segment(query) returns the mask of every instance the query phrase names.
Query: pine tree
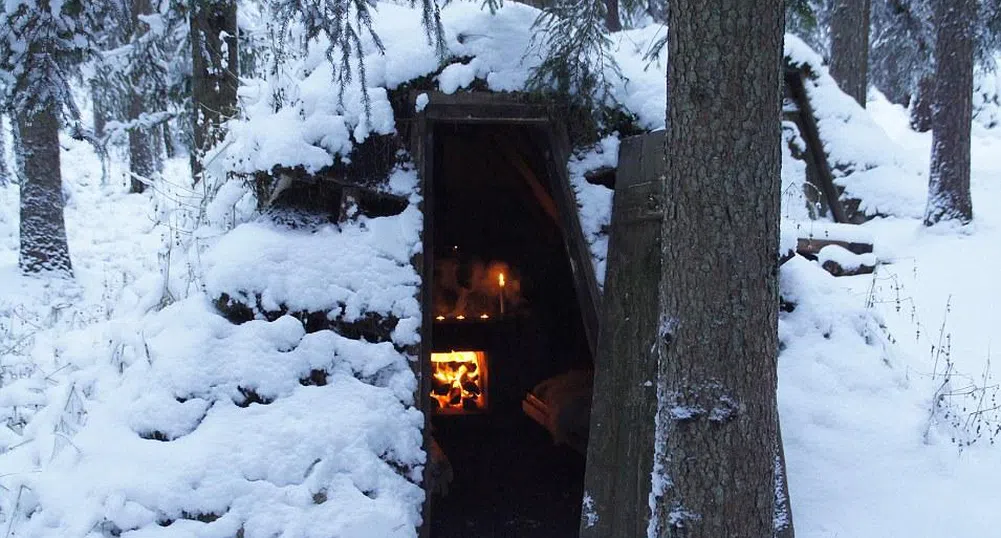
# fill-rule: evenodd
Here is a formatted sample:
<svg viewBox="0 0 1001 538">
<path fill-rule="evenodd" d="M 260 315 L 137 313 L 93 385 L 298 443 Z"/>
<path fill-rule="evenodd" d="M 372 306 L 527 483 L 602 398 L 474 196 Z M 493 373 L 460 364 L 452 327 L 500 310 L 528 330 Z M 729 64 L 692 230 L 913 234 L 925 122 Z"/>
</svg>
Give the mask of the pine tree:
<svg viewBox="0 0 1001 538">
<path fill-rule="evenodd" d="M 542 63 L 534 69 L 528 83 L 529 90 L 540 92 L 554 92 L 571 104 L 573 109 L 580 111 L 569 120 L 575 124 L 579 122 L 584 125 L 571 125 L 571 129 L 580 129 L 584 131 L 597 131 L 601 118 L 600 113 L 607 99 L 612 81 L 606 78 L 609 73 L 619 76 L 618 67 L 611 54 L 611 41 L 606 30 L 606 6 L 602 0 L 556 0 L 552 5 L 545 8 L 534 23 L 533 28 L 537 30 L 535 43 L 545 54 Z"/>
<path fill-rule="evenodd" d="M 191 155 L 192 174 L 196 182 L 201 179 L 206 153 L 225 136 L 223 123 L 235 115 L 237 106 L 238 70 L 238 36 L 236 0 L 206 0 L 191 3 L 189 15 L 192 65 L 193 145 Z"/>
<path fill-rule="evenodd" d="M 147 183 L 157 170 L 157 157 L 153 140 L 153 130 L 145 124 L 143 115 L 157 99 L 156 90 L 163 87 L 163 65 L 153 60 L 158 56 L 154 51 L 158 43 L 147 35 L 150 26 L 142 17 L 149 17 L 154 11 L 151 0 L 132 0 L 129 20 L 131 32 L 131 49 L 128 58 L 129 99 L 128 110 L 128 119 L 131 124 L 128 131 L 131 182 L 131 192 L 140 193 L 144 191 Z"/>
<path fill-rule="evenodd" d="M 655 536 L 662 537 L 712 538 L 744 536 L 760 538 L 773 537 L 775 449 L 777 431 L 776 380 L 778 287 L 777 267 L 780 190 L 781 137 L 780 114 L 782 64 L 783 2 L 779 0 L 671 0 L 669 11 L 668 99 L 661 284 L 657 427 Z"/>
<path fill-rule="evenodd" d="M 932 116 L 932 149 L 928 200 L 924 221 L 927 227 L 944 220 L 955 220 L 964 224 L 973 220 L 973 212 L 970 188 L 970 159 L 975 23 L 978 12 L 977 0 L 953 0 L 949 2 L 936 2 L 934 14 L 936 33 L 935 56 L 935 104 Z"/>
<path fill-rule="evenodd" d="M 831 40 L 830 73 L 843 91 L 854 98 L 861 106 L 865 107 L 866 101 L 870 25 L 870 0 L 834 0 L 831 18 Z"/>
<path fill-rule="evenodd" d="M 891 102 L 906 106 L 920 102 L 921 97 L 920 80 L 931 74 L 931 58 L 933 42 L 931 35 L 930 17 L 926 3 L 909 0 L 872 0 L 869 63 L 869 78 L 873 85 L 881 90 Z M 925 124 L 923 110 L 912 116 L 912 124 Z"/>
<path fill-rule="evenodd" d="M 77 122 L 80 116 L 70 93 L 69 80 L 77 75 L 82 61 L 94 53 L 94 34 L 101 11 L 115 7 L 112 2 L 87 2 L 83 0 L 21 0 L 5 3 L 0 14 L 0 70 L 4 78 L 7 106 L 12 112 L 19 143 L 16 149 L 21 170 L 20 268 L 26 273 L 49 271 L 69 276 L 72 270 L 63 215 L 64 205 L 60 166 L 59 128 L 65 121 Z"/>
</svg>

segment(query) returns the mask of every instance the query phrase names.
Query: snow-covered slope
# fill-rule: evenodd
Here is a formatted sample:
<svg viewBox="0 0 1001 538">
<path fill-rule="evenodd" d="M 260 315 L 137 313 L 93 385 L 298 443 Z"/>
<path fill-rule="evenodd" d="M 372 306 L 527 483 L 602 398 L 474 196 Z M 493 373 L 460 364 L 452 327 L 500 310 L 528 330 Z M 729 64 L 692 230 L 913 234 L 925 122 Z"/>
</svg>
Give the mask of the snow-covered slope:
<svg viewBox="0 0 1001 538">
<path fill-rule="evenodd" d="M 975 126 L 973 156 L 973 196 L 977 221 L 965 230 L 944 226 L 928 230 L 920 224 L 924 200 L 916 200 L 903 217 L 878 218 L 864 225 L 874 235 L 876 255 L 882 262 L 875 275 L 834 278 L 797 259 L 782 268 L 782 294 L 801 298 L 797 309 L 780 317 L 780 335 L 784 346 L 779 363 L 779 400 L 797 535 L 810 537 L 941 536 L 995 536 L 1001 523 L 1001 493 L 995 485 L 1001 480 L 1001 452 L 996 445 L 1001 419 L 997 407 L 997 378 L 991 367 L 992 342 L 995 338 L 1001 289 L 996 278 L 996 246 L 1001 240 L 1001 190 L 994 179 L 1001 171 L 1001 137 Z M 902 170 L 927 169 L 931 134 L 917 134 L 908 129 L 906 112 L 877 96 L 867 104 L 875 124 L 884 130 L 910 161 L 902 163 Z M 902 191 L 924 182 L 924 173 L 895 178 Z"/>
</svg>

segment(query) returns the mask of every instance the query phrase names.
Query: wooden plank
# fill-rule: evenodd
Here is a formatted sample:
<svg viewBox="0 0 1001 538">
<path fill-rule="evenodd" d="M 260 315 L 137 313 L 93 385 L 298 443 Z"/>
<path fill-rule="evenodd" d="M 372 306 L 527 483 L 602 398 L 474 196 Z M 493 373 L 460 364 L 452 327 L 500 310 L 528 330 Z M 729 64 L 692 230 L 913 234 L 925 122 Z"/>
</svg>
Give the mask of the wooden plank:
<svg viewBox="0 0 1001 538">
<path fill-rule="evenodd" d="M 836 245 L 846 249 L 855 254 L 861 255 L 873 252 L 873 245 L 870 243 L 854 242 L 831 239 L 805 238 L 800 237 L 797 241 L 797 253 L 812 259 L 816 259 L 817 255 L 822 248 L 831 245 Z"/>
<path fill-rule="evenodd" d="M 651 487 L 654 440 L 654 421 L 657 407 L 654 381 L 657 375 L 656 340 L 659 312 L 658 290 L 661 263 L 660 238 L 663 215 L 662 185 L 664 133 L 660 132 L 624 139 L 621 145 L 611 224 L 598 350 L 595 362 L 595 376 L 585 480 L 585 507 L 580 530 L 580 538 L 636 537 L 645 535 L 649 518 L 648 503 Z"/>
<path fill-rule="evenodd" d="M 800 69 L 786 69 L 784 77 L 786 90 L 789 96 L 795 103 L 800 112 L 794 116 L 802 137 L 807 146 L 807 167 L 814 172 L 807 175 L 815 179 L 836 222 L 845 223 L 849 221 L 840 199 L 840 195 L 833 182 L 833 176 L 820 137 L 812 107 L 806 94 L 803 80 L 804 74 Z"/>
<path fill-rule="evenodd" d="M 568 176 L 567 165 L 571 152 L 570 142 L 565 125 L 558 114 L 558 110 L 554 109 L 550 111 L 552 121 L 545 126 L 546 141 L 545 156 L 552 193 L 559 213 L 565 248 L 570 262 L 574 280 L 575 288 L 580 305 L 585 334 L 592 357 L 596 356 L 598 335 L 600 300 L 596 277 L 589 248 L 586 242 L 578 215 L 578 209 Z"/>
<path fill-rule="evenodd" d="M 416 162 L 422 199 L 420 206 L 423 215 L 422 250 L 414 265 L 420 272 L 421 280 L 419 295 L 422 311 L 421 340 L 419 344 L 418 360 L 410 363 L 418 382 L 414 398 L 415 406 L 424 414 L 423 446 L 426 451 L 430 450 L 434 441 L 431 436 L 430 372 L 425 372 L 425 368 L 429 366 L 432 349 L 433 298 L 434 206 L 434 153 L 435 149 L 433 123 L 429 122 L 424 114 L 418 114 L 411 130 L 411 152 Z M 433 496 L 426 493 L 422 509 L 422 523 L 418 531 L 419 538 L 429 538 L 431 514 L 434 509 Z M 421 485 L 427 489 L 431 479 L 431 466 L 425 466 Z"/>
</svg>

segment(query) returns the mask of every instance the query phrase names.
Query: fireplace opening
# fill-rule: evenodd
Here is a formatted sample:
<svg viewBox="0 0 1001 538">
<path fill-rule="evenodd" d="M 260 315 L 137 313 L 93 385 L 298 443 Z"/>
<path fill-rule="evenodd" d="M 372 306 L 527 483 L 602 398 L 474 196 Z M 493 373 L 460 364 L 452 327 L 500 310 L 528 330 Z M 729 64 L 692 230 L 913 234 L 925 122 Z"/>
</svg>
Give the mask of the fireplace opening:
<svg viewBox="0 0 1001 538">
<path fill-rule="evenodd" d="M 447 461 L 448 476 L 429 486 L 431 502 L 427 516 L 431 538 L 476 537 L 577 537 L 579 527 L 590 403 L 592 361 L 564 233 L 546 164 L 546 136 L 537 126 L 436 123 L 433 128 L 433 175 L 429 178 L 433 317 L 431 329 L 428 399 L 434 459 Z"/>
</svg>

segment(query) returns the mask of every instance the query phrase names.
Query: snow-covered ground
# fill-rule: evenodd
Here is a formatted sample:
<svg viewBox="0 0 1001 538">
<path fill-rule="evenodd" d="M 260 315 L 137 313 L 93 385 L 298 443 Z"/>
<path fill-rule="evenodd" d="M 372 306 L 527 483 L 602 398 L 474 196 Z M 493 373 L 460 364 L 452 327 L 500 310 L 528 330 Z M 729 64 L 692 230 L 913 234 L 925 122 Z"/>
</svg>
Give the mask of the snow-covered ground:
<svg viewBox="0 0 1001 538">
<path fill-rule="evenodd" d="M 241 529 L 248 536 L 380 538 L 412 535 L 423 493 L 414 485 L 425 455 L 419 450 L 421 418 L 410 402 L 414 382 L 404 349 L 416 340 L 416 275 L 408 261 L 419 249 L 416 204 L 401 215 L 348 226 L 292 231 L 249 219 L 253 204 L 238 181 L 224 184 L 212 204 L 190 189 L 185 158 L 169 161 L 162 181 L 147 195 L 126 195 L 121 155 L 114 157 L 108 184 L 102 184 L 100 164 L 88 145 L 64 138 L 62 154 L 69 242 L 76 275 L 73 282 L 22 277 L 17 270 L 17 187 L 0 185 L 0 421 L 0 527 L 7 536 L 233 536 Z M 931 135 L 910 132 L 905 111 L 875 96 L 866 115 L 825 89 L 836 112 L 823 127 L 836 134 L 850 115 L 874 135 L 860 141 L 843 132 L 836 156 L 864 165 L 852 187 L 866 193 L 866 177 L 879 179 L 881 206 L 896 215 L 867 222 L 881 265 L 875 275 L 834 278 L 800 257 L 782 266 L 782 294 L 797 307 L 782 315 L 779 399 L 796 531 L 800 537 L 881 537 L 998 536 L 1001 525 L 1001 449 L 993 445 L 999 423 L 991 358 L 1001 284 L 996 280 L 1001 226 L 1001 131 L 974 127 L 972 176 L 976 222 L 965 229 L 920 226 Z M 232 326 L 210 304 L 222 292 L 263 308 L 318 311 L 348 323 L 369 312 L 400 320 L 390 342 L 368 344 L 325 331 L 307 333 L 290 315 Z M 478 39 L 449 40 L 456 53 L 478 56 L 473 74 L 457 63 L 439 82 L 463 87 L 475 74 L 502 89 L 521 80 L 526 68 L 493 51 L 485 33 L 494 19 L 468 5 L 445 13 L 454 37 L 461 30 Z M 638 59 L 659 30 L 652 28 L 621 33 L 616 50 L 631 84 L 614 89 L 646 127 L 656 127 L 664 107 L 663 77 Z M 601 269 L 608 193 L 576 181 L 597 269 Z M 433 58 L 400 67 L 391 54 L 373 65 L 372 78 L 390 86 L 434 68 Z M 499 34 L 527 42 L 531 9 L 514 3 Z M 607 139 L 607 153 L 585 155 L 570 165 L 579 180 L 585 166 L 614 163 L 615 139 Z M 364 125 L 349 117 L 343 127 L 357 141 L 392 124 Z M 413 191 L 413 173 L 405 170 L 389 185 L 403 194 Z M 293 139 L 281 153 L 302 153 L 312 141 Z M 318 368 L 328 375 L 321 388 L 308 377 Z M 309 130 L 292 121 L 285 126 L 306 139 Z M 409 44 L 415 37 L 398 31 L 392 38 Z M 262 121 L 277 137 L 289 134 Z M 327 153 L 315 157 L 317 167 L 328 162 Z"/>
<path fill-rule="evenodd" d="M 876 255 L 883 263 L 875 275 L 830 279 L 809 270 L 797 259 L 783 270 L 783 294 L 793 290 L 805 298 L 795 312 L 783 315 L 780 328 L 786 348 L 780 359 L 779 397 L 797 536 L 805 537 L 948 536 L 996 536 L 1001 525 L 1001 449 L 992 440 L 1000 442 L 996 392 L 998 372 L 991 367 L 992 346 L 997 355 L 1001 284 L 997 279 L 997 247 L 1001 242 L 1001 133 L 974 127 L 972 188 L 977 221 L 967 229 L 944 226 L 926 230 L 916 218 L 880 218 L 864 225 L 874 234 Z M 904 151 L 896 156 L 909 161 L 904 169 L 927 170 L 931 135 L 909 130 L 906 112 L 877 96 L 867 105 L 873 118 Z M 926 175 L 896 177 L 904 191 L 926 181 Z M 885 329 L 866 321 L 862 312 L 883 320 Z M 944 395 L 943 407 L 935 407 L 936 395 Z M 864 345 L 863 334 L 877 345 Z"/>
</svg>

